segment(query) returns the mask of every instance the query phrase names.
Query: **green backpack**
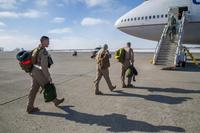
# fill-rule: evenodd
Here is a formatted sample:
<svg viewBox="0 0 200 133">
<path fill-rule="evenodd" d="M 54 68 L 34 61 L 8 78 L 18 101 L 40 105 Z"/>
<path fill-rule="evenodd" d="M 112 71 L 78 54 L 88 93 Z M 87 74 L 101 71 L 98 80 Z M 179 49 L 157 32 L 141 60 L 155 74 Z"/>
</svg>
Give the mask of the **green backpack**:
<svg viewBox="0 0 200 133">
<path fill-rule="evenodd" d="M 122 48 L 118 49 L 115 53 L 115 59 L 116 59 L 121 63 L 123 63 L 125 60 L 125 52 L 126 52 L 124 48 Z"/>
<path fill-rule="evenodd" d="M 57 96 L 56 89 L 54 85 L 55 84 L 51 84 L 49 83 L 45 85 L 44 88 L 43 97 L 44 95 L 45 102 L 50 102 L 54 100 Z"/>
</svg>

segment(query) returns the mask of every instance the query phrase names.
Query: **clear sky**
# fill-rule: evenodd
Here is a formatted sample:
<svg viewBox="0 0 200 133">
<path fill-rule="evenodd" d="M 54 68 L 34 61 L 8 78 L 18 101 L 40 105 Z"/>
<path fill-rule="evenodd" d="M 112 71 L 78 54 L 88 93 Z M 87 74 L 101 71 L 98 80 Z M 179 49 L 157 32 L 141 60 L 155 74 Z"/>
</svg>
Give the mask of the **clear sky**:
<svg viewBox="0 0 200 133">
<path fill-rule="evenodd" d="M 7 50 L 12 50 L 16 48 L 32 49 L 39 44 L 39 40 L 42 35 L 46 35 L 50 37 L 50 49 L 67 49 L 80 48 L 82 49 L 93 48 L 97 46 L 102 45 L 105 43 L 109 44 L 110 49 L 115 49 L 121 47 L 128 41 L 132 42 L 134 48 L 152 48 L 156 46 L 156 42 L 149 41 L 133 37 L 121 32 L 114 27 L 114 24 L 117 19 L 125 13 L 132 9 L 143 2 L 145 0 L 0 0 L 0 47 L 4 47 L 6 51 Z"/>
</svg>

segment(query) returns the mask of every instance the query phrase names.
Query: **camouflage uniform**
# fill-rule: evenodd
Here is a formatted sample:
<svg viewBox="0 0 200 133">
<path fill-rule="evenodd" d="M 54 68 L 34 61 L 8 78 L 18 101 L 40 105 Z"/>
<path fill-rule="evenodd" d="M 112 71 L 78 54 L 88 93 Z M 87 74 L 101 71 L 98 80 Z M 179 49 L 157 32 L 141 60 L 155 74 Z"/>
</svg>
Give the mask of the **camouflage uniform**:
<svg viewBox="0 0 200 133">
<path fill-rule="evenodd" d="M 101 92 L 99 90 L 99 83 L 102 77 L 102 75 L 105 79 L 109 88 L 111 91 L 115 88 L 117 87 L 115 86 L 113 86 L 110 79 L 109 74 L 109 70 L 110 64 L 109 57 L 110 55 L 108 50 L 101 49 L 97 54 L 96 58 L 97 66 L 97 73 L 95 81 L 94 80 L 95 86 L 95 93 Z"/>
<path fill-rule="evenodd" d="M 34 108 L 34 103 L 36 96 L 37 92 L 38 92 L 40 87 L 44 89 L 44 86 L 49 83 L 52 83 L 52 79 L 49 72 L 48 67 L 48 59 L 50 55 L 48 53 L 46 49 L 41 47 L 41 45 L 40 44 L 38 50 L 39 50 L 38 54 L 35 58 L 36 61 L 30 74 L 32 78 L 32 86 L 28 97 L 29 99 L 27 108 L 27 112 L 32 109 Z M 60 100 L 57 99 L 53 100 L 54 104 L 56 105 L 64 101 L 64 99 Z"/>
<path fill-rule="evenodd" d="M 122 86 L 125 87 L 126 86 L 125 81 L 125 74 L 127 69 L 132 65 L 133 65 L 134 59 L 134 53 L 132 48 L 126 47 L 124 48 L 126 52 L 125 53 L 125 60 L 122 64 L 121 75 Z M 130 77 L 128 78 L 128 82 L 127 86 L 131 85 L 131 81 L 132 77 Z"/>
</svg>

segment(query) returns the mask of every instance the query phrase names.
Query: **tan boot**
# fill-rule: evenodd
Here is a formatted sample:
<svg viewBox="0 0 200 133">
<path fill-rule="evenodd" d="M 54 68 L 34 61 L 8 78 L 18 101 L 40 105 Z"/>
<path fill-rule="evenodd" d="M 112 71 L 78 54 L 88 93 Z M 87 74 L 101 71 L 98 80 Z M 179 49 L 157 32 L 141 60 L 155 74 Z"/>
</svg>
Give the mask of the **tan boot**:
<svg viewBox="0 0 200 133">
<path fill-rule="evenodd" d="M 53 102 L 56 107 L 60 104 L 64 102 L 64 98 L 60 99 L 57 99 L 57 98 L 53 100 Z"/>
<path fill-rule="evenodd" d="M 39 112 L 41 110 L 37 107 L 30 107 L 32 108 L 28 107 L 27 108 L 26 112 L 29 114 L 36 112 Z"/>
<path fill-rule="evenodd" d="M 127 86 L 124 84 L 122 84 L 122 88 L 126 88 Z"/>
<path fill-rule="evenodd" d="M 96 95 L 102 95 L 104 94 L 100 91 L 96 91 L 95 94 Z"/>
<path fill-rule="evenodd" d="M 113 87 L 109 89 L 112 91 L 117 88 L 115 87 L 117 86 L 111 86 Z"/>
</svg>

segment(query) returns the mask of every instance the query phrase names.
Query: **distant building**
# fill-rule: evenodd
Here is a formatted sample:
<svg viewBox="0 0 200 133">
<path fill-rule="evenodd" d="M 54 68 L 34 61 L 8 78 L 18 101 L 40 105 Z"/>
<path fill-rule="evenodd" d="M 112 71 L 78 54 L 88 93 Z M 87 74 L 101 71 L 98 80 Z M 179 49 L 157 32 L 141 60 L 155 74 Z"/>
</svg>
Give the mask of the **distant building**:
<svg viewBox="0 0 200 133">
<path fill-rule="evenodd" d="M 0 52 L 3 52 L 4 50 L 4 48 L 2 47 L 0 47 Z"/>
</svg>

